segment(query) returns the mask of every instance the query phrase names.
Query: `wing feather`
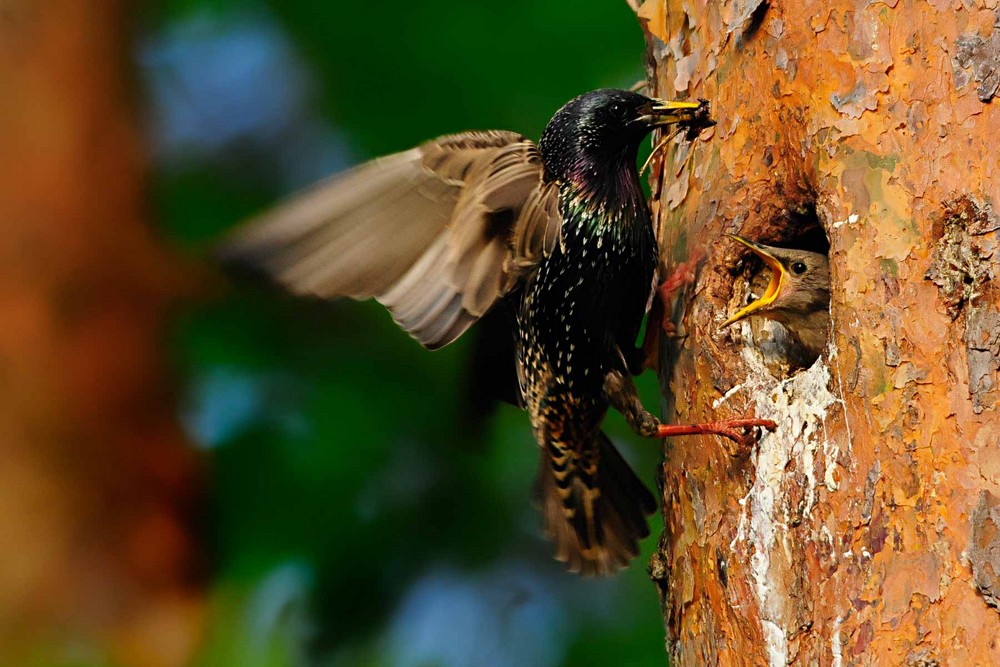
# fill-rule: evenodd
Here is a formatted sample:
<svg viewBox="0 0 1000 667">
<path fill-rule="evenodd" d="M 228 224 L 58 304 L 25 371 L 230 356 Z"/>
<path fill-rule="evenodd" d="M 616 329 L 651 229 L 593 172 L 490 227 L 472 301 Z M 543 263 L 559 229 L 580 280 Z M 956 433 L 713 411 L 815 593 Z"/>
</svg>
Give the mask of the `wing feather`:
<svg viewBox="0 0 1000 667">
<path fill-rule="evenodd" d="M 534 143 L 515 133 L 494 131 L 449 135 L 416 148 L 368 162 L 299 193 L 235 233 L 222 248 L 223 257 L 259 266 L 294 293 L 322 297 L 376 298 L 391 311 L 397 323 L 427 347 L 436 348 L 452 342 L 508 292 L 554 246 L 561 229 L 557 189 L 546 182 L 540 156 Z"/>
</svg>

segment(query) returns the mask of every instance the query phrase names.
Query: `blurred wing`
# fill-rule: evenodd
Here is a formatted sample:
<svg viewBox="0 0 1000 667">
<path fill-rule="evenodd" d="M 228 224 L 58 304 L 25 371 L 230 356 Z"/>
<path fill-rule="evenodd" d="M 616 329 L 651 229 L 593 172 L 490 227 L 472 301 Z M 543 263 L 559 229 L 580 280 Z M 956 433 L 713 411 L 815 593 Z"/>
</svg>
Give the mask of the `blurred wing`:
<svg viewBox="0 0 1000 667">
<path fill-rule="evenodd" d="M 329 298 L 345 296 L 357 299 L 375 298 L 390 310 L 396 322 L 431 350 L 452 342 L 479 318 L 556 244 L 561 226 L 557 187 L 543 182 L 543 165 L 535 143 L 513 132 L 486 131 L 449 135 L 410 150 L 368 162 L 304 191 L 237 231 L 222 247 L 222 258 L 245 262 L 264 270 L 294 293 Z"/>
</svg>

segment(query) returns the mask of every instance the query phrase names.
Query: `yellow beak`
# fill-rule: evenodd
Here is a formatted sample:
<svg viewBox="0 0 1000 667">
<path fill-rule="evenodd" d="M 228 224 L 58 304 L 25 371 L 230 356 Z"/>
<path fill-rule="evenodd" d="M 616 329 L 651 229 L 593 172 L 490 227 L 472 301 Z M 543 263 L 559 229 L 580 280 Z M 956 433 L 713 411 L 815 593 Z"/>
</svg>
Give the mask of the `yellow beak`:
<svg viewBox="0 0 1000 667">
<path fill-rule="evenodd" d="M 752 252 L 762 259 L 771 270 L 771 278 L 763 296 L 749 304 L 727 320 L 720 328 L 721 329 L 745 318 L 755 312 L 771 304 L 777 297 L 781 290 L 782 285 L 787 275 L 787 270 L 780 261 L 761 246 L 740 236 L 730 234 L 732 238 L 747 246 Z"/>
<path fill-rule="evenodd" d="M 661 100 L 655 99 L 647 107 L 641 119 L 651 127 L 668 125 L 693 121 L 701 115 L 707 120 L 707 114 L 708 102 L 703 100 L 696 102 Z"/>
</svg>

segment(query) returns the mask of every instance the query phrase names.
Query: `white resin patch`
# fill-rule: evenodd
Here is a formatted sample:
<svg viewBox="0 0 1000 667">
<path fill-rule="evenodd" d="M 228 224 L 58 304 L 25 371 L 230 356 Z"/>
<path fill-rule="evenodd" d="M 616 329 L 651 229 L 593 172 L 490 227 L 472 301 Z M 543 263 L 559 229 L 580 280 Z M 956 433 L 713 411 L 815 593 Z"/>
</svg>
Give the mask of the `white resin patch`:
<svg viewBox="0 0 1000 667">
<path fill-rule="evenodd" d="M 841 401 L 830 391 L 831 373 L 822 356 L 808 368 L 784 380 L 775 379 L 767 369 L 759 352 L 751 346 L 746 346 L 742 355 L 751 373 L 738 386 L 755 399 L 755 417 L 777 421 L 777 430 L 772 433 L 765 432 L 757 445 L 753 459 L 756 474 L 753 486 L 741 504 L 747 508 L 741 517 L 735 542 L 743 540 L 752 545 L 751 569 L 771 667 L 785 666 L 788 656 L 788 643 L 782 614 L 787 602 L 773 584 L 772 557 L 775 547 L 785 541 L 792 512 L 800 511 L 788 505 L 787 488 L 792 481 L 786 471 L 791 467 L 801 472 L 805 479 L 801 515 L 807 518 L 816 501 L 818 480 L 816 473 L 817 462 L 821 463 L 824 470 L 822 485 L 831 492 L 837 488 L 833 473 L 840 448 L 828 441 L 825 423 L 829 408 Z M 745 340 L 753 334 L 744 330 Z"/>
</svg>

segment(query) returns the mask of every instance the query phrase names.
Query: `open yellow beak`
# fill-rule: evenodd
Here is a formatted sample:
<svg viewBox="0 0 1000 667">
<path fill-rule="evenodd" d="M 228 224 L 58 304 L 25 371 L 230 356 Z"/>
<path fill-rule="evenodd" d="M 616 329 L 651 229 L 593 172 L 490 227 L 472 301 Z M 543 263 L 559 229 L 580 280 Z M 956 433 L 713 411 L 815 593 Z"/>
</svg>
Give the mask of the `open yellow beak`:
<svg viewBox="0 0 1000 667">
<path fill-rule="evenodd" d="M 777 298 L 788 272 L 780 261 L 761 246 L 740 236 L 731 234 L 732 238 L 747 246 L 752 252 L 762 259 L 771 270 L 771 278 L 763 296 L 749 304 L 727 320 L 720 328 L 724 328 L 736 322 L 769 305 Z"/>
</svg>

